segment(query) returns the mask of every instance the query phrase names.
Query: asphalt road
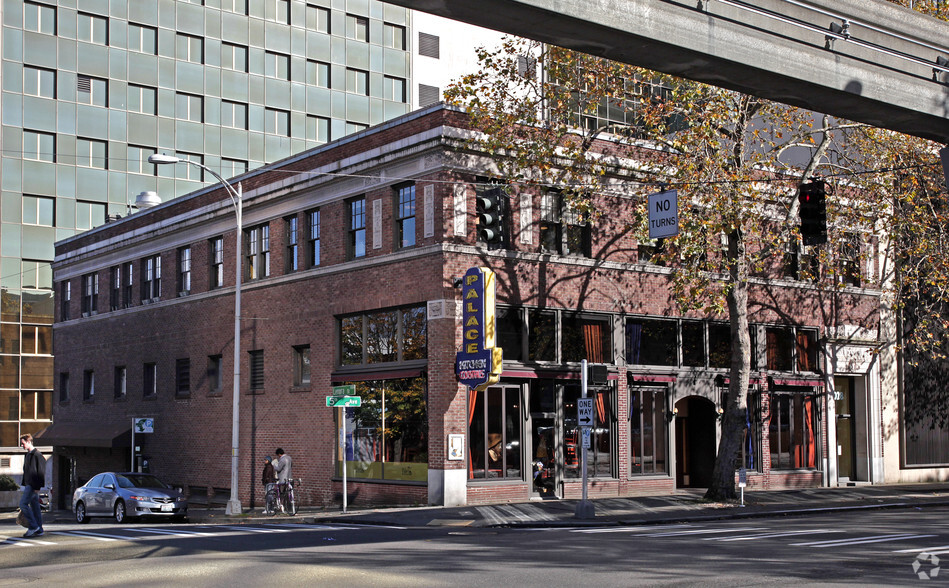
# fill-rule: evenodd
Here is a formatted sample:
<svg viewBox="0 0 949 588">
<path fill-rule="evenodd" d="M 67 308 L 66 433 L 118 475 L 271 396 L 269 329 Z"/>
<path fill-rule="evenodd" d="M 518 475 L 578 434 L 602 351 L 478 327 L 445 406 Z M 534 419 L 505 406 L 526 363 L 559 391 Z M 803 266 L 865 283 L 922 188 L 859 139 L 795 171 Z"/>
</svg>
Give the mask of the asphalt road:
<svg viewBox="0 0 949 588">
<path fill-rule="evenodd" d="M 563 586 L 683 586 L 894 585 L 949 585 L 949 566 L 940 576 L 926 552 L 949 562 L 949 507 L 821 514 L 810 516 L 714 521 L 688 524 L 590 528 L 500 529 L 454 527 L 402 528 L 299 524 L 201 525 L 149 523 L 119 524 L 52 524 L 43 538 L 23 540 L 21 528 L 6 524 L 0 527 L 0 586 L 27 584 L 42 586 L 260 586 L 290 584 L 312 586 L 485 586 L 550 587 Z M 919 575 L 936 576 L 923 581 Z"/>
</svg>

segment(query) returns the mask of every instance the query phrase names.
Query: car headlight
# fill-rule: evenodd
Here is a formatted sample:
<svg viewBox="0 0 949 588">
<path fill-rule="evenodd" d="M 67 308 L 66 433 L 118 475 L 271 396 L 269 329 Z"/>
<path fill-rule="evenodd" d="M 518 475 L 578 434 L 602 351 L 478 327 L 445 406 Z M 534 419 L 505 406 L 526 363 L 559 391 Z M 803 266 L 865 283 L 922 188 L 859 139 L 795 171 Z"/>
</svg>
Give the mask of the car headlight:
<svg viewBox="0 0 949 588">
<path fill-rule="evenodd" d="M 129 499 L 141 502 L 147 502 L 152 500 L 148 497 L 144 496 L 136 496 L 132 495 L 134 496 L 129 496 Z"/>
</svg>

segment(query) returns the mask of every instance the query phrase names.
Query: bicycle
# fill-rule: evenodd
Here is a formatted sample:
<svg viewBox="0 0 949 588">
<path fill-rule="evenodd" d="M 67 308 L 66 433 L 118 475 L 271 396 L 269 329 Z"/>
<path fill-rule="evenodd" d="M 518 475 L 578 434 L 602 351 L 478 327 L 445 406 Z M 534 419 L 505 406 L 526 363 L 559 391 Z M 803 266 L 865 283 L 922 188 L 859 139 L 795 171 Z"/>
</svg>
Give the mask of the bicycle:
<svg viewBox="0 0 949 588">
<path fill-rule="evenodd" d="M 302 479 L 288 479 L 285 484 L 274 483 L 267 491 L 265 502 L 265 513 L 273 516 L 280 512 L 284 512 L 291 516 L 297 514 L 297 507 L 295 497 L 294 486 L 298 484 L 302 483 Z M 285 491 L 281 490 L 281 486 L 285 486 Z"/>
</svg>

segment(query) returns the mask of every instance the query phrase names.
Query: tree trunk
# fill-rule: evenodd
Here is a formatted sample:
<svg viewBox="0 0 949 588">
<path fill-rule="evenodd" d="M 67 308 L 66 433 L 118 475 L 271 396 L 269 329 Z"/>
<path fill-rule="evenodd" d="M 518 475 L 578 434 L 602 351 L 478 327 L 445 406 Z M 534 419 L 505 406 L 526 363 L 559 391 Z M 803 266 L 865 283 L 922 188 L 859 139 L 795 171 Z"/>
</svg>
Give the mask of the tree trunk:
<svg viewBox="0 0 949 588">
<path fill-rule="evenodd" d="M 750 369 L 751 349 L 748 316 L 748 280 L 743 237 L 740 231 L 735 231 L 728 237 L 728 262 L 731 287 L 727 299 L 730 319 L 732 351 L 728 394 L 724 402 L 721 429 L 721 436 L 710 485 L 704 498 L 711 500 L 730 500 L 736 498 L 735 481 L 735 470 L 739 462 L 746 424 L 747 393 L 750 379 Z"/>
</svg>

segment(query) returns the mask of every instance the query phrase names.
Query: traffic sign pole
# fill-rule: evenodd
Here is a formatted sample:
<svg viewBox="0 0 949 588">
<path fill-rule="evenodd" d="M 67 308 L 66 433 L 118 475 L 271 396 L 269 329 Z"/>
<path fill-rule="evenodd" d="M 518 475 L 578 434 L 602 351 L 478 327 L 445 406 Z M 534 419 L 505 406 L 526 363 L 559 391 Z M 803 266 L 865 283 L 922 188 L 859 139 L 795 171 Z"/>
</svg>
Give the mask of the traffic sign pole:
<svg viewBox="0 0 949 588">
<path fill-rule="evenodd" d="M 361 396 L 355 396 L 355 385 L 351 384 L 332 387 L 332 396 L 326 396 L 326 406 L 341 409 L 339 413 L 340 417 L 340 435 L 338 443 L 342 454 L 340 461 L 342 468 L 342 512 L 346 514 L 348 503 L 347 479 L 346 440 L 346 407 L 357 407 L 361 406 Z"/>
<path fill-rule="evenodd" d="M 342 433 L 340 442 L 342 450 L 342 512 L 347 513 L 347 501 L 348 497 L 347 486 L 347 479 L 346 440 L 346 408 L 341 406 L 341 429 Z"/>
<path fill-rule="evenodd" d="M 582 469 L 582 499 L 577 505 L 575 513 L 575 518 L 588 519 L 595 517 L 595 508 L 592 502 L 588 500 L 588 473 L 587 462 L 588 452 L 586 444 L 583 444 L 582 451 L 581 465 Z M 587 402 L 588 390 L 587 359 L 581 360 L 581 394 L 583 402 L 578 402 L 578 419 L 577 417 L 578 428 L 582 427 L 587 429 L 592 422 L 592 415 L 588 415 L 591 402 Z M 581 422 L 587 422 L 589 425 L 582 425 Z M 581 413 L 581 404 L 584 410 Z"/>
</svg>

